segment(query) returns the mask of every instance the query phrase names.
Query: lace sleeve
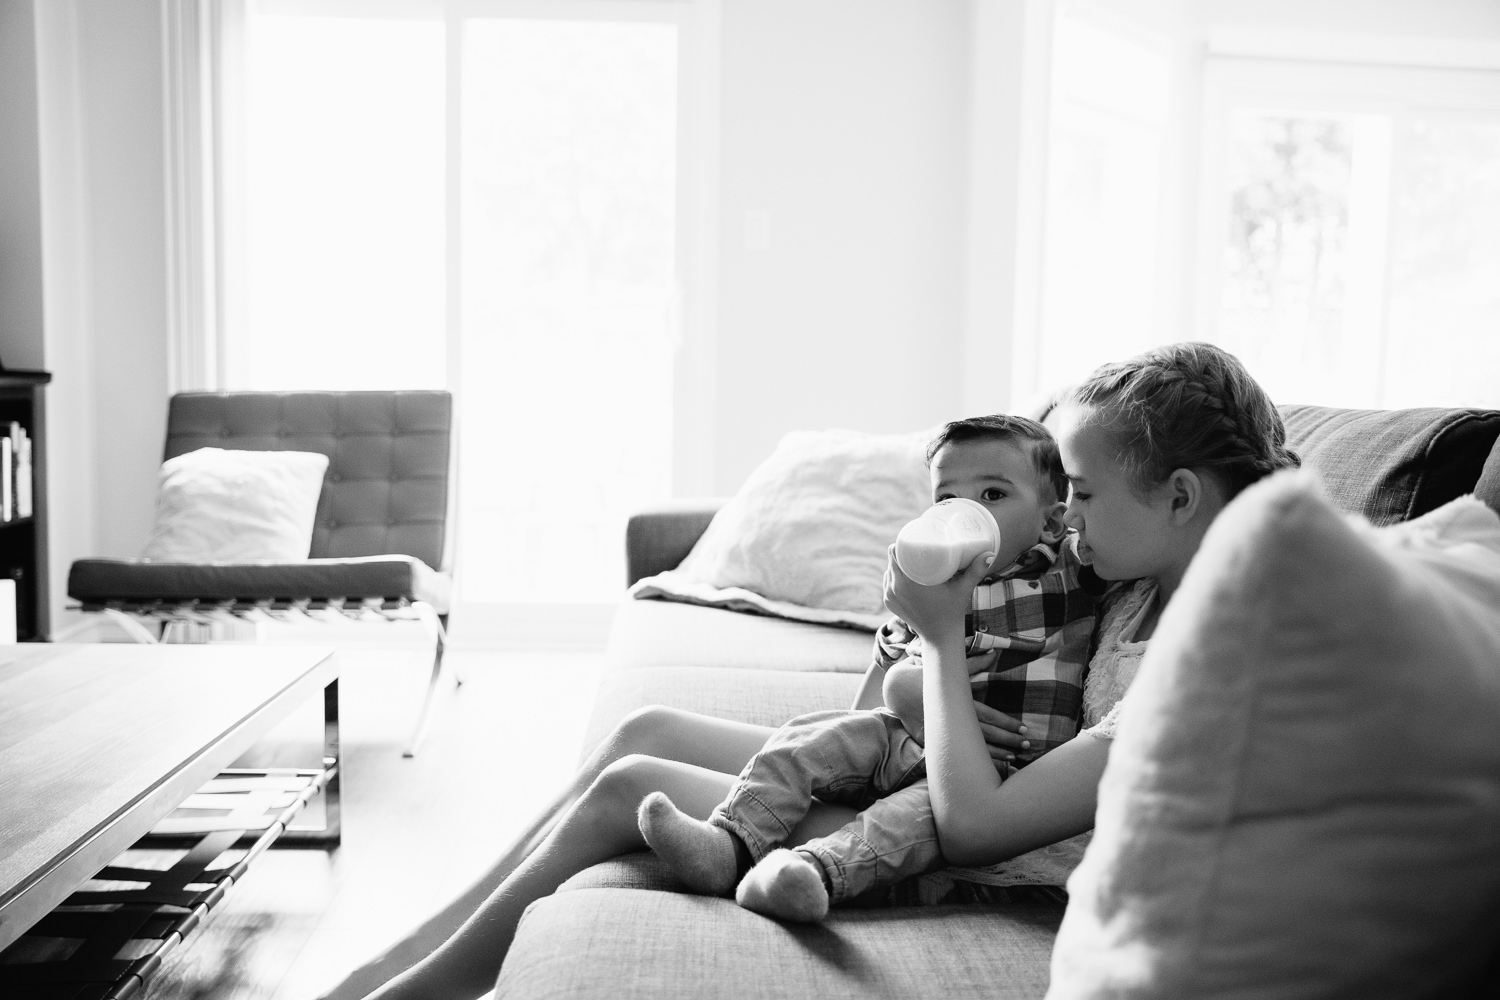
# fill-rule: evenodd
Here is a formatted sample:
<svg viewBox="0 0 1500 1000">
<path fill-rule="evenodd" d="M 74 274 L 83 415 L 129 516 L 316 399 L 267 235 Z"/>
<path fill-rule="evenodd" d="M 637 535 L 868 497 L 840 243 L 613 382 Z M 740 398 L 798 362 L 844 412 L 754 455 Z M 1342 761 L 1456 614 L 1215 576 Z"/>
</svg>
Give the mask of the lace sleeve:
<svg viewBox="0 0 1500 1000">
<path fill-rule="evenodd" d="M 1100 739 L 1113 740 L 1116 734 L 1121 704 L 1117 701 L 1096 725 L 1080 730 L 1080 735 L 1086 735 Z"/>
</svg>

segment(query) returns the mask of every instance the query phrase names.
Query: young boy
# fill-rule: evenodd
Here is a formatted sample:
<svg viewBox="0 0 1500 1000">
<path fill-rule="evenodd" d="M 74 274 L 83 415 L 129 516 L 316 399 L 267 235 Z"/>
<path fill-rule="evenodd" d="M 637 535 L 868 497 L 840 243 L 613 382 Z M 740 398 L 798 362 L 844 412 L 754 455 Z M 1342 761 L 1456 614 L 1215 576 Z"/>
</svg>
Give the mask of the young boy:
<svg viewBox="0 0 1500 1000">
<path fill-rule="evenodd" d="M 825 917 L 829 904 L 944 866 L 927 791 L 919 699 L 897 697 L 887 682 L 887 708 L 815 712 L 784 724 L 746 766 L 729 795 L 704 822 L 680 812 L 662 792 L 642 801 L 638 820 L 645 840 L 697 893 L 724 895 L 736 887 L 740 905 L 785 920 L 816 921 Z M 1013 762 L 996 762 L 1005 777 L 1077 733 L 1084 675 L 1096 604 L 1081 582 L 1081 567 L 1062 523 L 1067 485 L 1055 441 L 1043 426 L 1025 418 L 995 414 L 948 423 L 927 450 L 934 502 L 957 496 L 980 502 L 996 517 L 1002 541 L 975 593 L 965 624 L 975 698 L 1022 721 L 1028 744 Z M 862 809 L 848 826 L 791 850 L 779 849 L 816 798 Z M 897 618 L 877 632 L 872 678 L 894 666 L 919 666 L 919 639 Z"/>
</svg>

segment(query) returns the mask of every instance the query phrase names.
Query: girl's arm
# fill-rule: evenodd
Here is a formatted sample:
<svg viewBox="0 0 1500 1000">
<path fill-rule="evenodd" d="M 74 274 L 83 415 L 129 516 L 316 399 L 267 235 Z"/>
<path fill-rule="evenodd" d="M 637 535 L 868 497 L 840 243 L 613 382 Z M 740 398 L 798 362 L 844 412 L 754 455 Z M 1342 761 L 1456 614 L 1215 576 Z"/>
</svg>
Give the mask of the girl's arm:
<svg viewBox="0 0 1500 1000">
<path fill-rule="evenodd" d="M 983 557 L 950 583 L 929 587 L 914 584 L 890 559 L 886 580 L 886 605 L 922 636 L 925 645 L 923 691 L 928 782 L 940 844 L 948 862 L 961 865 L 990 864 L 1091 828 L 1097 787 L 1109 744 L 1091 737 L 1065 743 L 1002 784 L 975 714 L 965 661 L 963 620 L 970 593 L 986 569 Z"/>
<path fill-rule="evenodd" d="M 856 711 L 877 708 L 883 706 L 883 685 L 887 671 L 877 662 L 872 662 L 865 674 L 850 709 Z"/>
</svg>

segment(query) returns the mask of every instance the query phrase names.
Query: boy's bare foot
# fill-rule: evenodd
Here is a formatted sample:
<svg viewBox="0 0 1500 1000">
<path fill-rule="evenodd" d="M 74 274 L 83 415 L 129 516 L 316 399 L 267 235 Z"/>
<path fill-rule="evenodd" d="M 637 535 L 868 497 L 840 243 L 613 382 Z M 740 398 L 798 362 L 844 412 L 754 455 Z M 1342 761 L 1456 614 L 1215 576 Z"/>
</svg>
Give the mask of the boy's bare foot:
<svg viewBox="0 0 1500 1000">
<path fill-rule="evenodd" d="M 658 791 L 646 796 L 638 810 L 638 822 L 641 833 L 654 852 L 664 859 L 694 892 L 707 895 L 727 896 L 732 892 L 739 874 L 736 839 L 730 832 L 682 813 L 664 793 Z"/>
<path fill-rule="evenodd" d="M 782 920 L 801 922 L 820 922 L 826 917 L 829 909 L 829 897 L 819 867 L 809 856 L 787 849 L 775 849 L 750 870 L 738 886 L 735 899 L 741 906 L 756 912 Z"/>
</svg>

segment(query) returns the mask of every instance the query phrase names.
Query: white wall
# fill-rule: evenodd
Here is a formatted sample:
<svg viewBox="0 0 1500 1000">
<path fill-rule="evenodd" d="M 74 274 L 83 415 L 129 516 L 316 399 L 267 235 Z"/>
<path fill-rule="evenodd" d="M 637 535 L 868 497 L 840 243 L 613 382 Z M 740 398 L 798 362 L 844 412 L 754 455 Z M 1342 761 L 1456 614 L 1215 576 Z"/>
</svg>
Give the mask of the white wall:
<svg viewBox="0 0 1500 1000">
<path fill-rule="evenodd" d="M 66 628 L 69 619 L 62 614 L 67 568 L 76 557 L 134 555 L 140 550 L 151 523 L 164 426 L 167 378 L 163 104 L 159 0 L 35 0 L 36 101 L 42 112 L 33 154 L 41 166 L 40 200 L 43 207 L 46 319 L 39 360 L 55 375 L 48 392 L 51 531 L 54 629 Z"/>
<path fill-rule="evenodd" d="M 970 4 L 956 0 L 725 0 L 723 5 L 718 356 L 715 484 L 718 492 L 731 493 L 788 429 L 833 427 L 905 432 L 949 418 L 960 401 L 964 197 Z M 762 212 L 769 223 L 769 248 L 746 249 L 746 213 Z"/>
<path fill-rule="evenodd" d="M 41 368 L 42 359 L 43 304 L 42 281 L 42 218 L 39 169 L 36 57 L 32 0 L 0 0 L 0 101 L 0 362 L 11 368 Z"/>
</svg>

